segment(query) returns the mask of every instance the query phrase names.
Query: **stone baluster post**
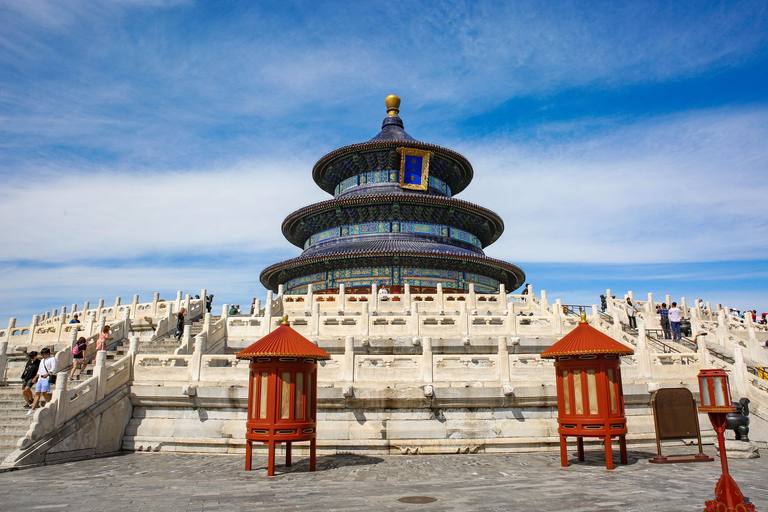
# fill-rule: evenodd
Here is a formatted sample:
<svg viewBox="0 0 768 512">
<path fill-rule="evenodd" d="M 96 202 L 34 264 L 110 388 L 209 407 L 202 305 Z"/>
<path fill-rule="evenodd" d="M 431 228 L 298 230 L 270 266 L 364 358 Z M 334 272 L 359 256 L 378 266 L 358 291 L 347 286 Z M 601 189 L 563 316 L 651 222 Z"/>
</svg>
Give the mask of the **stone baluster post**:
<svg viewBox="0 0 768 512">
<path fill-rule="evenodd" d="M 182 306 L 183 293 L 180 289 L 177 293 L 174 306 L 175 311 L 179 311 Z"/>
<path fill-rule="evenodd" d="M 190 379 L 194 382 L 199 382 L 202 369 L 202 357 L 204 353 L 204 347 L 206 339 L 205 333 L 200 333 L 194 337 L 194 347 L 190 367 Z M 189 325 L 185 330 L 185 336 L 189 329 Z"/>
<path fill-rule="evenodd" d="M 648 348 L 645 322 L 641 319 L 638 323 L 638 329 L 637 346 L 635 352 L 635 356 L 638 363 L 641 376 L 645 378 L 651 378 L 652 372 L 649 349 Z"/>
<path fill-rule="evenodd" d="M 268 289 L 266 302 L 265 307 L 265 325 L 263 335 L 269 334 L 273 329 L 272 323 L 273 309 L 273 303 L 274 301 L 273 296 L 273 292 Z"/>
<path fill-rule="evenodd" d="M 192 345 L 191 324 L 186 324 L 183 328 L 183 334 L 182 336 L 181 347 L 183 347 L 183 351 L 181 353 L 185 354 L 189 354 L 190 346 Z"/>
<path fill-rule="evenodd" d="M 345 347 L 344 370 L 344 382 L 354 382 L 355 357 L 354 348 L 354 336 L 345 336 Z"/>
<path fill-rule="evenodd" d="M 206 335 L 210 335 L 212 320 L 212 314 L 205 311 L 204 316 L 202 332 L 206 332 Z"/>
<path fill-rule="evenodd" d="M 412 301 L 410 288 L 410 284 L 406 283 L 404 286 L 404 304 L 406 314 L 411 312 Z"/>
<path fill-rule="evenodd" d="M 682 312 L 684 317 L 687 318 L 690 316 L 690 312 L 688 306 L 687 307 L 687 302 L 685 297 L 681 297 L 681 304 L 680 308 Z"/>
<path fill-rule="evenodd" d="M 472 311 L 475 311 L 477 307 L 475 287 L 474 283 L 469 283 L 468 288 L 467 304 L 467 308 Z"/>
<path fill-rule="evenodd" d="M 379 308 L 378 287 L 376 283 L 372 283 L 371 288 L 371 294 L 369 299 L 370 309 L 371 314 L 374 316 L 378 315 Z"/>
<path fill-rule="evenodd" d="M 498 339 L 498 360 L 500 381 L 502 385 L 510 382 L 510 374 L 509 353 L 507 341 L 507 336 L 500 336 Z"/>
<path fill-rule="evenodd" d="M 77 342 L 78 336 L 78 331 L 75 329 L 70 330 L 69 343 L 66 349 L 66 358 L 67 360 L 65 365 L 63 360 L 58 362 L 62 367 L 67 366 L 73 363 L 72 349 Z"/>
<path fill-rule="evenodd" d="M 533 303 L 534 298 L 533 291 L 533 286 L 529 283 L 526 288 L 528 292 L 525 297 L 527 302 L 532 303 Z"/>
<path fill-rule="evenodd" d="M 98 326 L 97 335 L 103 332 L 104 327 L 106 324 L 106 316 L 104 315 L 99 318 L 98 322 Z"/>
<path fill-rule="evenodd" d="M 646 311 L 649 316 L 650 317 L 654 315 L 655 315 L 656 310 L 655 309 L 655 304 L 652 293 L 648 293 L 648 300 L 646 306 Z"/>
<path fill-rule="evenodd" d="M 733 385 L 740 396 L 745 397 L 747 393 L 747 367 L 744 360 L 744 348 L 738 347 L 733 349 L 734 360 L 732 378 Z"/>
<path fill-rule="evenodd" d="M 467 309 L 467 305 L 466 301 L 461 301 L 459 304 L 459 316 L 460 334 L 464 336 L 468 335 L 469 331 L 469 317 Z"/>
<path fill-rule="evenodd" d="M 367 302 L 363 302 L 361 309 L 361 317 L 360 321 L 361 333 L 362 336 L 367 337 L 370 332 L 370 327 L 371 317 L 369 313 L 369 306 Z"/>
<path fill-rule="evenodd" d="M 516 314 L 516 303 L 513 301 L 507 303 L 507 314 L 509 321 L 509 333 L 514 337 L 517 333 L 518 320 Z"/>
<path fill-rule="evenodd" d="M 59 344 L 62 340 L 62 334 L 64 330 L 64 326 L 66 325 L 66 307 L 62 307 L 62 314 L 60 315 L 59 320 L 56 331 L 56 337 L 55 342 Z"/>
<path fill-rule="evenodd" d="M 13 329 L 15 329 L 17 319 L 15 317 L 11 317 L 9 321 L 9 322 L 6 333 L 6 340 L 9 340 L 12 333 Z"/>
<path fill-rule="evenodd" d="M 621 340 L 621 336 L 622 330 L 620 314 L 618 310 L 614 309 L 612 312 L 613 324 L 613 332 L 612 336 L 617 340 Z"/>
<path fill-rule="evenodd" d="M 632 301 L 633 305 L 635 301 L 634 297 L 633 292 L 632 290 L 629 290 L 627 296 Z"/>
<path fill-rule="evenodd" d="M 105 302 L 104 299 L 100 299 L 98 303 L 97 308 L 96 317 L 99 318 L 103 315 L 103 311 Z"/>
<path fill-rule="evenodd" d="M 311 322 L 310 333 L 311 336 L 319 336 L 320 324 L 321 313 L 320 312 L 320 303 L 315 303 L 312 310 Z"/>
<path fill-rule="evenodd" d="M 506 289 L 504 284 L 500 283 L 499 287 L 498 300 L 499 304 L 506 304 L 508 300 Z M 503 309 L 504 305 L 503 307 L 502 305 L 502 311 Z"/>
<path fill-rule="evenodd" d="M 90 302 L 89 301 L 85 301 L 83 305 L 82 314 L 81 313 L 82 321 L 83 322 L 85 322 L 85 318 L 89 313 L 90 306 Z"/>
<path fill-rule="evenodd" d="M 118 316 L 119 308 L 121 304 L 121 297 L 116 297 L 113 309 L 113 315 L 112 315 L 114 320 L 117 320 Z"/>
<path fill-rule="evenodd" d="M 599 308 L 597 304 L 593 304 L 591 307 L 592 315 L 592 325 L 595 329 L 602 330 L 600 326 L 600 317 Z"/>
<path fill-rule="evenodd" d="M 724 348 L 728 332 L 728 325 L 725 311 L 721 309 L 718 312 L 718 322 L 716 331 L 717 335 L 718 344 Z"/>
<path fill-rule="evenodd" d="M 411 306 L 412 335 L 418 336 L 420 331 L 420 321 L 419 302 L 413 302 Z"/>
<path fill-rule="evenodd" d="M 128 337 L 129 337 L 131 326 L 131 321 L 130 319 L 131 315 L 131 311 L 132 310 L 128 309 L 124 311 L 123 324 L 123 337 L 127 338 Z"/>
<path fill-rule="evenodd" d="M 284 294 L 284 286 L 285 285 L 282 284 L 278 285 L 278 289 L 277 298 L 282 298 Z"/>
<path fill-rule="evenodd" d="M 153 296 L 153 297 L 150 316 L 154 317 L 158 316 L 158 304 L 160 300 L 160 296 L 159 292 L 155 292 Z"/>
<path fill-rule="evenodd" d="M 139 298 L 139 294 L 134 294 L 133 299 L 131 306 L 131 319 L 135 319 L 136 318 L 136 314 L 138 310 Z"/>
<path fill-rule="evenodd" d="M 96 324 L 96 310 L 92 310 L 88 312 L 88 313 L 85 319 L 84 318 L 85 324 L 85 329 L 84 334 L 86 338 L 94 334 L 94 327 Z"/>
<path fill-rule="evenodd" d="M 34 315 L 32 319 L 32 323 L 30 324 L 29 331 L 29 344 L 33 343 L 36 336 L 36 332 L 38 324 L 40 319 L 39 315 Z"/>
<path fill-rule="evenodd" d="M 613 309 L 612 298 L 611 289 L 606 289 L 606 295 L 605 293 L 606 301 L 606 313 L 610 314 L 611 313 Z"/>
<path fill-rule="evenodd" d="M 671 308 L 671 297 L 668 293 L 666 296 L 665 294 L 665 300 L 667 307 L 667 308 Z"/>
<path fill-rule="evenodd" d="M 554 334 L 558 335 L 562 334 L 563 330 L 563 308 L 561 299 L 556 299 L 555 306 L 553 313 L 553 324 Z"/>
<path fill-rule="evenodd" d="M 339 285 L 338 302 L 338 308 L 341 314 L 346 310 L 346 293 L 345 286 L 343 283 Z"/>
<path fill-rule="evenodd" d="M 705 335 L 704 337 L 697 340 L 698 346 L 698 351 L 700 355 L 700 369 L 710 368 L 711 366 L 710 356 L 706 341 L 708 335 Z"/>
<path fill-rule="evenodd" d="M 192 298 L 190 294 L 186 294 L 183 306 L 185 309 L 186 316 L 187 320 L 190 320 L 190 306 L 191 300 Z"/>
<path fill-rule="evenodd" d="M 139 336 L 131 336 L 129 342 L 129 349 L 128 353 L 131 357 L 130 370 L 130 378 L 132 382 L 134 378 L 134 365 L 136 360 L 136 356 L 139 352 Z"/>
<path fill-rule="evenodd" d="M 261 299 L 256 299 L 254 307 L 254 316 L 258 316 L 257 317 L 261 316 Z"/>
<path fill-rule="evenodd" d="M 757 338 L 755 324 L 752 319 L 751 312 L 747 312 L 744 316 L 745 324 L 747 326 L 748 338 L 747 344 L 749 357 L 754 361 L 761 361 L 759 353 L 762 349 Z"/>
<path fill-rule="evenodd" d="M 5 384 L 6 380 L 5 378 L 8 358 L 7 353 L 9 341 L 9 335 L 11 327 L 7 332 L 6 336 L 0 343 L 0 384 Z"/>
<path fill-rule="evenodd" d="M 54 423 L 54 428 L 61 426 L 67 419 L 67 409 L 70 401 L 69 397 L 69 393 L 67 389 L 68 379 L 68 372 L 62 370 L 57 372 L 56 377 L 56 382 L 52 395 L 52 402 L 56 404 L 56 407 Z"/>
<path fill-rule="evenodd" d="M 436 299 L 438 310 L 438 315 L 444 315 L 444 302 L 443 283 L 437 283 L 436 292 Z"/>
<path fill-rule="evenodd" d="M 105 397 L 107 384 L 106 382 L 107 378 L 106 359 L 107 353 L 104 349 L 96 352 L 95 366 L 93 370 L 93 375 L 97 377 L 96 403 Z"/>
<path fill-rule="evenodd" d="M 54 309 L 52 314 L 51 318 L 54 318 L 58 316 L 58 310 L 56 309 Z"/>
<path fill-rule="evenodd" d="M 307 313 L 311 314 L 313 310 L 313 288 L 310 283 L 307 287 L 307 292 L 305 298 L 305 308 L 304 308 Z"/>
<path fill-rule="evenodd" d="M 423 367 L 422 375 L 424 383 L 429 383 L 433 382 L 433 360 L 432 341 L 431 337 L 422 337 L 422 344 L 423 350 L 422 363 Z"/>
<path fill-rule="evenodd" d="M 541 308 L 540 314 L 545 315 L 549 308 L 549 304 L 548 302 L 546 290 L 541 290 L 541 298 L 540 302 Z"/>
</svg>

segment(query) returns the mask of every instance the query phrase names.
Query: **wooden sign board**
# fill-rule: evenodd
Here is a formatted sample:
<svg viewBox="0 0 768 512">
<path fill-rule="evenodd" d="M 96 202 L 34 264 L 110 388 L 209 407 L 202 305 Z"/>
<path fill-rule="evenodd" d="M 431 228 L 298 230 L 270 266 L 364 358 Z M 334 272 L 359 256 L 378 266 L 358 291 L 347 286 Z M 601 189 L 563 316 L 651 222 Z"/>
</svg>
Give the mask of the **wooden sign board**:
<svg viewBox="0 0 768 512">
<path fill-rule="evenodd" d="M 658 455 L 649 461 L 653 463 L 693 462 L 706 462 L 715 460 L 703 454 L 696 403 L 691 392 L 685 388 L 664 388 L 655 392 L 652 401 Z M 671 439 L 689 439 L 695 437 L 698 441 L 699 452 L 696 456 L 680 455 L 662 456 L 661 441 Z"/>
</svg>

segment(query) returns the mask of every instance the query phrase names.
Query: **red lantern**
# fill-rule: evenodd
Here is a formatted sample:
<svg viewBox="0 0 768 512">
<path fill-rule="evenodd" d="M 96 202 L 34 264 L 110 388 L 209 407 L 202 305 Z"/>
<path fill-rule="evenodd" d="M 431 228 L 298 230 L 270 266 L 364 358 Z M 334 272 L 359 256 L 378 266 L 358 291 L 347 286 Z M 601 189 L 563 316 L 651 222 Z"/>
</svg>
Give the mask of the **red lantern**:
<svg viewBox="0 0 768 512">
<path fill-rule="evenodd" d="M 313 344 L 290 327 L 285 316 L 282 326 L 236 355 L 239 359 L 251 358 L 246 438 L 247 447 L 245 469 L 251 470 L 252 441 L 269 444 L 268 475 L 274 475 L 275 444 L 285 443 L 286 466 L 291 466 L 291 442 L 310 441 L 310 471 L 314 471 L 316 458 L 317 360 L 330 359 L 330 355 Z"/>
<path fill-rule="evenodd" d="M 627 431 L 620 368 L 620 356 L 633 354 L 633 350 L 588 325 L 586 317 L 582 312 L 582 320 L 578 327 L 541 354 L 541 358 L 555 358 L 558 404 L 558 417 L 562 467 L 568 466 L 567 437 L 577 437 L 578 461 L 584 461 L 583 437 L 597 437 L 605 442 L 606 469 L 613 469 L 611 441 L 615 436 L 619 439 L 621 464 L 627 464 L 626 442 L 625 438 Z"/>
<path fill-rule="evenodd" d="M 698 375 L 699 384 L 702 406 L 698 406 L 699 411 L 707 413 L 717 434 L 719 445 L 722 473 L 715 490 L 715 499 L 706 502 L 705 512 L 755 512 L 755 506 L 744 502 L 744 497 L 738 486 L 730 475 L 727 462 L 724 434 L 726 424 L 727 414 L 736 410 L 732 403 L 727 373 L 720 369 L 703 369 Z"/>
</svg>

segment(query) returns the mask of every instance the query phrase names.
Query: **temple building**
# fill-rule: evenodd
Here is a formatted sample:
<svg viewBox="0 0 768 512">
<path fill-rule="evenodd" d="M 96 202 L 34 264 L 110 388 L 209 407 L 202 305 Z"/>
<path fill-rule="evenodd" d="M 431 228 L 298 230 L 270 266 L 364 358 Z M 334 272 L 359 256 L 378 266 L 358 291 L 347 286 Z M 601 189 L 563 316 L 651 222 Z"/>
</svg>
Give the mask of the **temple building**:
<svg viewBox="0 0 768 512">
<path fill-rule="evenodd" d="M 521 268 L 508 262 L 487 257 L 483 250 L 500 237 L 504 228 L 503 220 L 491 210 L 453 197 L 466 188 L 473 178 L 473 168 L 466 158 L 454 151 L 415 139 L 405 132 L 399 113 L 400 98 L 392 94 L 386 98 L 387 113 L 380 133 L 368 141 L 341 147 L 320 158 L 313 168 L 312 176 L 318 186 L 333 195 L 332 199 L 304 207 L 288 215 L 281 227 L 286 240 L 303 249 L 301 256 L 274 264 L 261 273 L 261 283 L 275 292 L 283 284 L 285 294 L 304 294 L 312 287 L 313 292 L 335 293 L 343 285 L 351 293 L 369 293 L 372 286 L 385 287 L 392 293 L 400 293 L 407 283 L 415 293 L 433 293 L 439 283 L 446 292 L 465 292 L 472 283 L 478 293 L 497 293 L 503 284 L 506 291 L 513 291 L 523 284 L 525 276 Z"/>
</svg>

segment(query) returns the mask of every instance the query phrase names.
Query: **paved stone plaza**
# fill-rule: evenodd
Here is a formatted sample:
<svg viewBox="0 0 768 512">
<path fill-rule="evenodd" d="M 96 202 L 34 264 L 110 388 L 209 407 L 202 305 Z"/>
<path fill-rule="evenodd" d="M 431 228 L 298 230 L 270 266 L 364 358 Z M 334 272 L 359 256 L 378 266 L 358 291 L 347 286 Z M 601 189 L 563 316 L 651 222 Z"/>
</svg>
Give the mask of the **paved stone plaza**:
<svg viewBox="0 0 768 512">
<path fill-rule="evenodd" d="M 93 511 L 116 510 L 281 510 L 378 511 L 382 510 L 523 511 L 701 511 L 705 500 L 711 499 L 720 469 L 719 459 L 711 463 L 655 465 L 647 462 L 652 453 L 630 452 L 630 464 L 607 472 L 598 451 L 587 450 L 587 461 L 561 469 L 557 453 L 433 455 L 367 457 L 356 455 L 319 456 L 317 471 L 309 474 L 307 460 L 299 457 L 291 469 L 278 465 L 275 477 L 266 477 L 266 458 L 254 457 L 254 471 L 243 471 L 244 456 L 134 454 L 0 473 L 0 509 L 5 510 L 64 510 Z M 743 492 L 759 510 L 768 510 L 768 484 L 765 480 L 767 462 L 763 459 L 730 461 L 731 472 Z M 436 498 L 430 503 L 404 503 L 397 500 L 409 497 Z M 672 449 L 664 453 L 683 453 L 684 449 Z"/>
</svg>

